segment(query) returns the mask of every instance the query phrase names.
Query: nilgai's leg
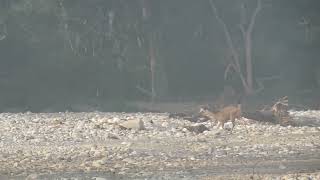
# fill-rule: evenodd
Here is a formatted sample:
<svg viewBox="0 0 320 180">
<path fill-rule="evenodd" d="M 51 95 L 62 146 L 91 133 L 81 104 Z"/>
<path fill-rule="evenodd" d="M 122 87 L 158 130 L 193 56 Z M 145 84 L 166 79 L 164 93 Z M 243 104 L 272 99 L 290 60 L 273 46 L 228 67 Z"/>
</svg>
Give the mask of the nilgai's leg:
<svg viewBox="0 0 320 180">
<path fill-rule="evenodd" d="M 233 130 L 235 126 L 235 118 L 232 114 L 230 117 L 230 118 L 232 122 L 232 126 L 233 124 L 232 129 Z"/>
<path fill-rule="evenodd" d="M 221 128 L 224 129 L 224 126 L 225 122 L 223 120 L 221 123 Z"/>
<path fill-rule="evenodd" d="M 217 129 L 219 129 L 220 127 L 222 127 L 223 130 L 223 125 L 225 125 L 219 121 L 218 120 Z M 222 125 L 222 126 L 221 126 Z"/>
<path fill-rule="evenodd" d="M 233 126 L 232 127 L 232 131 L 234 129 L 235 125 L 235 119 L 233 119 L 232 122 Z"/>
</svg>

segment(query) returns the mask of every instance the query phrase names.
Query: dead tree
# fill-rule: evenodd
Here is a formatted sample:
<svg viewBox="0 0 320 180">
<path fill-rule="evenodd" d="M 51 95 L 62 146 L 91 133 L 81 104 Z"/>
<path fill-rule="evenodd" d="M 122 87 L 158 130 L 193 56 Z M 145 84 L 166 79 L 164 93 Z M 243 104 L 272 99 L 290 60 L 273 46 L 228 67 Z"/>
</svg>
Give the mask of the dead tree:
<svg viewBox="0 0 320 180">
<path fill-rule="evenodd" d="M 150 91 L 151 96 L 151 100 L 153 103 L 156 96 L 155 85 L 155 66 L 156 62 L 155 53 L 154 43 L 153 32 L 147 32 L 147 33 L 146 37 L 148 41 L 148 45 L 147 49 L 148 53 L 149 65 L 151 80 L 151 93 Z M 142 18 L 144 22 L 146 22 L 150 21 L 151 11 L 149 2 L 146 0 L 140 0 L 142 13 Z"/>
<path fill-rule="evenodd" d="M 221 25 L 223 29 L 226 39 L 227 44 L 231 52 L 232 60 L 227 66 L 224 74 L 224 78 L 227 79 L 229 73 L 232 67 L 238 74 L 240 78 L 246 94 L 251 94 L 255 93 L 253 85 L 253 77 L 252 54 L 252 36 L 253 30 L 256 20 L 258 14 L 262 8 L 261 4 L 261 0 L 257 0 L 257 4 L 252 15 L 251 16 L 248 21 L 245 15 L 245 6 L 242 2 L 241 9 L 241 17 L 240 28 L 242 36 L 243 36 L 244 44 L 243 43 L 245 54 L 245 65 L 246 69 L 245 70 L 246 74 L 243 73 L 241 67 L 241 59 L 239 53 L 236 48 L 233 41 L 229 30 L 224 20 L 220 17 L 217 9 L 213 0 L 209 0 L 210 4 L 215 17 Z"/>
<path fill-rule="evenodd" d="M 167 78 L 163 63 L 161 61 L 161 53 L 160 46 L 161 42 L 160 41 L 161 31 L 157 30 L 156 29 L 152 27 L 152 21 L 154 21 L 152 11 L 152 5 L 150 1 L 146 0 L 140 0 L 141 5 L 142 9 L 142 18 L 144 22 L 145 26 L 145 35 L 147 50 L 147 57 L 149 62 L 150 82 L 151 86 L 150 89 L 152 90 L 146 90 L 150 92 L 146 94 L 151 97 L 151 102 L 155 102 L 155 99 L 159 98 L 165 95 L 167 90 Z"/>
</svg>

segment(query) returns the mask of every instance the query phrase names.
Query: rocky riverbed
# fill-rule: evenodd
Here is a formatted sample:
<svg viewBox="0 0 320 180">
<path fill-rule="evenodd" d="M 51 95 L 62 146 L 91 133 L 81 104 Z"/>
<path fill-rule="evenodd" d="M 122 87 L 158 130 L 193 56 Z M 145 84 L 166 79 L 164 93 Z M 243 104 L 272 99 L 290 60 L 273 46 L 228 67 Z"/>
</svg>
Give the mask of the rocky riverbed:
<svg viewBox="0 0 320 180">
<path fill-rule="evenodd" d="M 280 177 L 288 179 L 320 179 L 320 127 L 286 127 L 247 120 L 239 120 L 233 131 L 217 129 L 211 122 L 194 123 L 178 118 L 169 118 L 168 113 L 104 113 L 100 112 L 78 113 L 66 112 L 62 113 L 0 113 L 0 179 L 94 179 L 98 180 L 109 179 L 250 179 L 280 179 Z M 296 121 L 320 121 L 320 111 L 289 111 Z"/>
</svg>

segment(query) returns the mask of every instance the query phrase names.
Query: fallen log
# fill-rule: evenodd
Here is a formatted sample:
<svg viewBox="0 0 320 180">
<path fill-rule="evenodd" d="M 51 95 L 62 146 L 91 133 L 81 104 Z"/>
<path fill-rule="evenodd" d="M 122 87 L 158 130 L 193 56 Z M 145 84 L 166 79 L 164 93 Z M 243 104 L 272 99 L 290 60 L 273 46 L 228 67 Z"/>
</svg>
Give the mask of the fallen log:
<svg viewBox="0 0 320 180">
<path fill-rule="evenodd" d="M 242 116 L 245 118 L 250 119 L 257 121 L 268 122 L 276 124 L 277 120 L 272 111 L 268 111 L 264 110 L 265 111 L 248 112 L 242 112 Z"/>
<path fill-rule="evenodd" d="M 254 120 L 258 121 L 274 123 L 275 124 L 279 124 L 282 126 L 294 126 L 298 125 L 292 120 L 292 116 L 291 118 L 288 111 L 288 97 L 286 96 L 281 98 L 274 104 L 274 105 L 269 108 L 264 108 L 263 110 L 259 110 L 255 112 L 243 112 L 243 117 Z"/>
<path fill-rule="evenodd" d="M 190 121 L 191 122 L 204 122 L 209 120 L 209 118 L 201 116 L 202 115 L 196 114 L 192 114 L 188 113 L 190 114 L 184 113 L 169 113 L 169 118 L 179 118 Z"/>
</svg>

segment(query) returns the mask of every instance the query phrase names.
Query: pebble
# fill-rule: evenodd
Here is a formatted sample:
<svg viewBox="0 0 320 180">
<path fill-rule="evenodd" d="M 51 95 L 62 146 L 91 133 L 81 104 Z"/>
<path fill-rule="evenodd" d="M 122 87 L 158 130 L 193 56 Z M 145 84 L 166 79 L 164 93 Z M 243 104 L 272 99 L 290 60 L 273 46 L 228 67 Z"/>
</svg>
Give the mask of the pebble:
<svg viewBox="0 0 320 180">
<path fill-rule="evenodd" d="M 279 169 L 283 170 L 287 168 L 285 165 L 281 164 L 279 165 Z"/>
<path fill-rule="evenodd" d="M 94 177 L 91 179 L 96 180 L 108 180 L 106 178 L 100 177 Z"/>
<path fill-rule="evenodd" d="M 218 163 L 222 160 L 229 160 L 235 158 L 270 158 L 293 157 L 297 154 L 312 153 L 319 153 L 317 144 L 319 144 L 319 127 L 281 127 L 277 125 L 265 125 L 261 124 L 237 125 L 232 133 L 228 131 L 210 127 L 210 122 L 201 123 L 199 124 L 173 118 L 169 119 L 167 114 L 145 113 L 64 113 L 42 114 L 31 113 L 27 114 L 10 114 L 0 113 L 0 162 L 1 160 L 0 172 L 9 172 L 15 175 L 21 173 L 21 168 L 27 172 L 31 172 L 35 167 L 46 173 L 57 172 L 66 170 L 85 171 L 101 170 L 124 175 L 128 175 L 134 170 L 136 175 L 143 169 L 145 174 L 151 174 L 155 172 L 147 167 L 155 167 L 166 172 L 167 167 L 181 169 L 188 168 L 184 166 L 192 165 L 196 168 L 200 168 L 200 164 L 213 163 Z M 39 174 L 29 174 L 28 179 L 39 178 Z M 289 169 L 281 163 L 278 168 L 282 170 Z"/>
<path fill-rule="evenodd" d="M 39 175 L 37 174 L 31 174 L 27 176 L 25 180 L 37 180 L 39 177 Z"/>
</svg>

